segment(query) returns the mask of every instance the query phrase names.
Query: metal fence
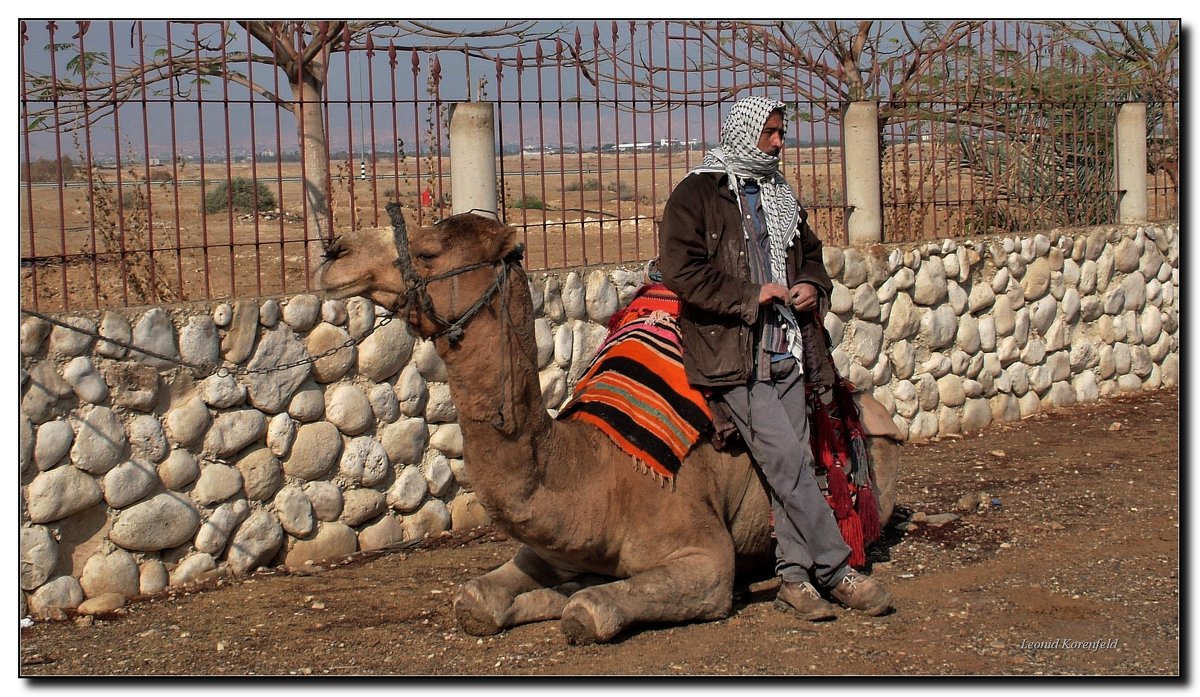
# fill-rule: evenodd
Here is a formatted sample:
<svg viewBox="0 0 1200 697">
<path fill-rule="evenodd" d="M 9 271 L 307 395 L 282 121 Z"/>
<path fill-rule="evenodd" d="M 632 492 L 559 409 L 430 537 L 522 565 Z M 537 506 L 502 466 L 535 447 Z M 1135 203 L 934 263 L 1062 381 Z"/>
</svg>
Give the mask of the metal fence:
<svg viewBox="0 0 1200 697">
<path fill-rule="evenodd" d="M 549 269 L 640 261 L 656 254 L 656 221 L 672 188 L 718 139 L 720 121 L 730 102 L 751 93 L 772 95 L 791 105 L 784 169 L 823 239 L 841 243 L 845 226 L 839 116 L 853 85 L 835 61 L 771 34 L 772 28 L 733 22 L 589 22 L 533 31 L 521 41 L 419 42 L 377 26 L 317 42 L 331 23 L 286 23 L 269 39 L 238 22 L 108 22 L 21 23 L 20 244 L 22 307 L 59 311 L 291 293 L 307 290 L 325 238 L 345 229 L 386 224 L 385 204 L 399 200 L 415 225 L 435 220 L 450 212 L 447 108 L 457 101 L 490 101 L 496 103 L 500 215 L 524 234 L 530 267 Z M 885 241 L 897 241 L 1113 222 L 1112 122 L 1121 100 L 1152 103 L 1150 213 L 1153 219 L 1177 217 L 1178 47 L 1160 69 L 1160 83 L 1060 36 L 1014 22 L 977 22 L 963 28 L 948 50 L 909 54 L 908 60 L 878 58 L 860 89 L 880 100 Z M 309 101 L 288 83 L 294 63 L 244 62 L 246 54 L 294 55 L 315 50 L 325 78 Z M 318 211 L 305 187 L 327 177 L 327 206 Z M 306 127 L 300 111 L 319 108 L 320 128 Z M 896 36 L 915 29 L 899 22 Z"/>
</svg>

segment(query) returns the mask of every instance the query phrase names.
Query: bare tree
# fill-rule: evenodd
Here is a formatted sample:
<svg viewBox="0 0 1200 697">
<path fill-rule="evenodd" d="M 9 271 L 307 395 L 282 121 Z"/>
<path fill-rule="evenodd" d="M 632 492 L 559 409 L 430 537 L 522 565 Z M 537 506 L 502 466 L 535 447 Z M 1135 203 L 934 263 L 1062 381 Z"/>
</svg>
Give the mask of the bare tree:
<svg viewBox="0 0 1200 697">
<path fill-rule="evenodd" d="M 487 58 L 493 52 L 553 34 L 556 28 L 536 30 L 532 21 L 479 22 L 476 29 L 453 28 L 415 21 L 338 21 L 167 21 L 165 44 L 151 58 L 131 65 L 110 65 L 115 58 L 102 51 L 83 51 L 80 47 L 91 22 L 79 22 L 72 42 L 52 43 L 49 50 L 70 56 L 66 75 L 24 74 L 29 101 L 48 103 L 27 115 L 32 130 L 44 129 L 64 132 L 85 127 L 111 115 L 122 104 L 152 90 L 169 90 L 182 99 L 193 95 L 214 80 L 223 80 L 246 88 L 294 116 L 304 165 L 306 218 L 320 232 L 325 221 L 332 225 L 330 206 L 330 165 L 323 92 L 328 80 L 331 53 L 374 50 L 383 42 L 394 60 L 397 51 L 455 46 L 471 56 Z M 246 34 L 253 39 L 256 49 L 243 49 Z M 280 74 L 290 91 L 278 90 Z M 147 40 L 141 35 L 129 37 L 131 44 Z M 272 68 L 253 72 L 248 68 L 253 65 Z M 472 48 L 467 41 L 483 44 L 487 48 Z"/>
<path fill-rule="evenodd" d="M 1148 104 L 1148 168 L 1150 172 L 1164 171 L 1174 187 L 1178 189 L 1179 129 L 1178 109 L 1179 89 L 1180 27 L 1178 22 L 1158 22 L 1117 20 L 1076 22 L 1055 21 L 1046 23 L 1057 34 L 1090 47 L 1097 55 L 1106 59 L 1117 73 L 1134 78 L 1124 81 L 1129 87 L 1123 97 Z"/>
<path fill-rule="evenodd" d="M 909 99 L 923 93 L 930 73 L 972 33 L 980 31 L 987 23 L 980 21 L 928 22 L 901 22 L 816 20 L 803 22 L 765 21 L 683 21 L 672 24 L 672 37 L 697 46 L 697 55 L 672 65 L 661 53 L 651 59 L 643 52 L 631 57 L 623 50 L 609 50 L 597 45 L 614 72 L 609 76 L 593 76 L 593 81 L 606 77 L 679 102 L 685 98 L 701 103 L 765 85 L 778 86 L 801 101 L 834 103 L 829 115 L 837 119 L 846 103 L 880 97 L 880 118 L 884 122 L 912 117 L 918 105 Z M 704 82 L 688 78 L 699 75 Z"/>
</svg>

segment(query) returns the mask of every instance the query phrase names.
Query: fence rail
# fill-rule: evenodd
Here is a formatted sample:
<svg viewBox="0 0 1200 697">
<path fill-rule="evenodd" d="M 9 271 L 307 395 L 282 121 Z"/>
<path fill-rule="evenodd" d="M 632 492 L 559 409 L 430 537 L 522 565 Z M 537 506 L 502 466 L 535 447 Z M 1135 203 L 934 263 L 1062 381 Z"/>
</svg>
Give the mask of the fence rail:
<svg viewBox="0 0 1200 697">
<path fill-rule="evenodd" d="M 275 35 L 243 22 L 22 22 L 20 245 L 22 306 L 55 312 L 306 291 L 325 239 L 339 230 L 387 224 L 386 203 L 399 200 L 415 225 L 438 219 L 451 210 L 447 107 L 454 102 L 478 100 L 496 103 L 500 215 L 523 232 L 531 267 L 558 268 L 640 261 L 656 254 L 656 220 L 671 189 L 719 138 L 720 119 L 731 101 L 753 92 L 777 97 L 792 107 L 783 167 L 824 240 L 841 244 L 847 229 L 839 119 L 853 81 L 835 70 L 801 69 L 807 58 L 770 27 L 734 22 L 588 22 L 504 44 L 482 39 L 449 46 L 402 37 L 382 26 L 334 30 L 331 23 L 277 23 Z M 1114 222 L 1113 123 L 1121 101 L 1150 104 L 1149 218 L 1177 218 L 1178 46 L 1157 64 L 1156 80 L 1084 48 L 1078 39 L 1020 22 L 979 22 L 963 27 L 949 50 L 878 60 L 860 89 L 879 102 L 885 240 L 896 241 Z M 307 93 L 296 61 L 268 64 L 242 61 L 248 54 L 292 55 L 310 49 L 324 71 L 317 92 Z M 927 77 L 923 82 L 908 79 L 920 59 Z M 893 38 L 920 29 L 900 23 Z M 318 44 L 323 31 L 340 39 Z"/>
</svg>

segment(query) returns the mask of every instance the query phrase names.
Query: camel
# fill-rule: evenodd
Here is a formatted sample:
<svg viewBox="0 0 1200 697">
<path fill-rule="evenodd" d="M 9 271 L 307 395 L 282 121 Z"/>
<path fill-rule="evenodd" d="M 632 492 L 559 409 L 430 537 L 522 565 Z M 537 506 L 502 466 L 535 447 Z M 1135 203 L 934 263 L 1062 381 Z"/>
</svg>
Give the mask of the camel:
<svg viewBox="0 0 1200 697">
<path fill-rule="evenodd" d="M 414 334 L 433 341 L 446 369 L 463 436 L 463 456 L 474 492 L 496 526 L 521 544 L 514 556 L 501 567 L 463 584 L 452 599 L 456 621 L 470 635 L 487 636 L 524 623 L 557 619 L 569 644 L 608 642 L 635 624 L 709 621 L 727 617 L 732 611 L 735 575 L 774 571 L 768 493 L 747 455 L 718 451 L 704 439 L 687 454 L 671 488 L 642 471 L 600 430 L 579 420 L 553 420 L 543 403 L 537 364 L 530 293 L 526 274 L 512 255 L 518 247 L 516 229 L 477 214 L 459 214 L 407 234 L 394 203 L 392 227 L 352 231 L 335 240 L 317 274 L 317 284 L 330 298 L 364 296 L 405 318 Z M 863 395 L 863 413 L 875 462 L 876 496 L 884 523 L 892 512 L 898 433 L 882 406 Z"/>
</svg>

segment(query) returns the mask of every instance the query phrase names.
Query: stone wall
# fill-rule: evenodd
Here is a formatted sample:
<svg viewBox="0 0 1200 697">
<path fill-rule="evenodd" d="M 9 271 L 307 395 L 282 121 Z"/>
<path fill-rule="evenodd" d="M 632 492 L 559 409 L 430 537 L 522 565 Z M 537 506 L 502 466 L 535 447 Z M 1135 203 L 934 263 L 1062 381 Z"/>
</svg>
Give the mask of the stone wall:
<svg viewBox="0 0 1200 697">
<path fill-rule="evenodd" d="M 386 311 L 361 298 L 324 302 L 314 294 L 281 299 L 76 315 L 67 320 L 83 334 L 27 317 L 21 324 L 20 470 L 23 505 L 20 537 L 22 612 L 51 617 L 68 607 L 91 613 L 119 606 L 128 598 L 211 576 L 279 565 L 296 566 L 489 522 L 471 489 L 443 364 L 429 342 L 413 338 L 402 321 L 384 322 Z M 825 250 L 825 262 L 836 282 L 827 321 L 839 370 L 858 386 L 871 389 L 910 440 L 974 430 L 1057 406 L 1173 384 L 1178 380 L 1178 231 L 1171 225 L 1061 231 L 997 238 Z M 640 285 L 641 268 L 531 275 L 544 400 L 552 412 L 563 403 L 605 333 L 606 320 Z M 92 332 L 199 366 L 187 368 L 90 337 Z M 373 327 L 375 331 L 357 347 L 331 351 Z M 208 374 L 225 361 L 239 367 L 235 374 Z"/>
</svg>

